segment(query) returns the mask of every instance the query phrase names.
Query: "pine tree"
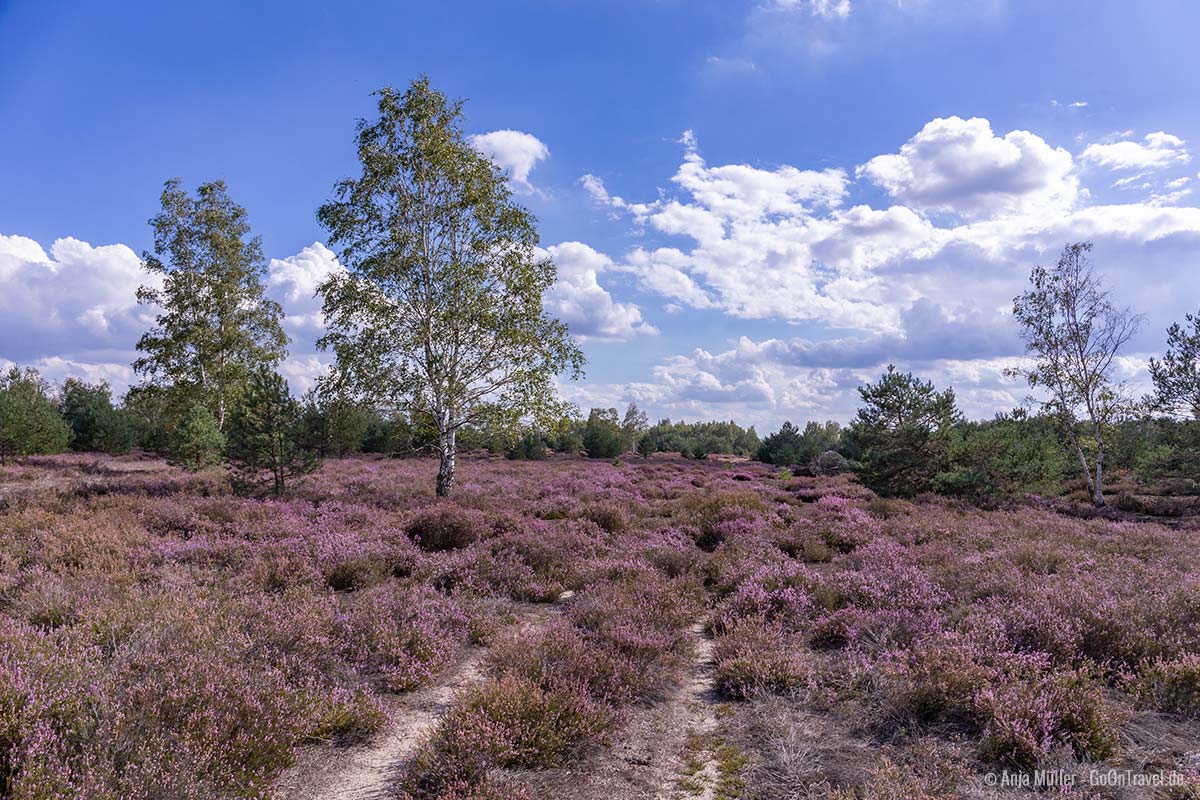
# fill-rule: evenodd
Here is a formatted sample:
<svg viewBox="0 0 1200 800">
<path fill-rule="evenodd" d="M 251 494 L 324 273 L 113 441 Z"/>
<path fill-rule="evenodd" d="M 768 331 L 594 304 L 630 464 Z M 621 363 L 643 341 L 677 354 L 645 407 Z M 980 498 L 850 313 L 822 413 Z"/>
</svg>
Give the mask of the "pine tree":
<svg viewBox="0 0 1200 800">
<path fill-rule="evenodd" d="M 0 465 L 12 458 L 26 455 L 60 453 L 67 449 L 71 432 L 49 395 L 49 388 L 36 370 L 29 368 L 22 370 L 14 365 L 0 380 Z"/>
<path fill-rule="evenodd" d="M 242 493 L 258 493 L 266 490 L 276 497 L 283 495 L 289 480 L 312 472 L 320 466 L 321 458 L 306 434 L 307 420 L 304 408 L 290 393 L 285 379 L 266 366 L 255 372 L 246 391 L 230 417 L 226 452 L 233 471 L 233 484 Z"/>
<path fill-rule="evenodd" d="M 197 403 L 187 410 L 171 435 L 170 457 L 172 461 L 187 469 L 195 471 L 220 463 L 225 445 L 225 438 L 219 428 L 215 416 L 203 405 Z"/>
</svg>

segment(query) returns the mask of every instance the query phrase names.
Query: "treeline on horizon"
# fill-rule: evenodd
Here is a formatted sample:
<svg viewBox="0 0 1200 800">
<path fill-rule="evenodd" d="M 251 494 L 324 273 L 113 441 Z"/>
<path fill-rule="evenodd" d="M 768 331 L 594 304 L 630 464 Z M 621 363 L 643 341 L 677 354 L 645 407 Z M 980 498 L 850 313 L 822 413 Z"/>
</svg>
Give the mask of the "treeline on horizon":
<svg viewBox="0 0 1200 800">
<path fill-rule="evenodd" d="M 852 472 L 879 494 L 908 497 L 931 491 L 987 504 L 1029 492 L 1056 493 L 1081 480 L 1092 503 L 1103 507 L 1107 470 L 1125 470 L 1146 483 L 1182 478 L 1170 491 L 1195 491 L 1200 463 L 1200 314 L 1168 329 L 1166 355 L 1149 363 L 1154 394 L 1131 399 L 1113 365 L 1143 319 L 1117 304 L 1091 265 L 1089 243 L 1068 244 L 1054 267 L 1035 267 L 1012 307 L 1030 358 L 1012 376 L 1022 377 L 1041 399 L 987 421 L 965 421 L 952 392 L 890 367 L 877 382 L 860 386 L 861 406 L 849 425 L 809 421 L 802 430 L 789 422 L 765 438 L 735 422 L 650 422 L 640 409 L 592 408 L 586 416 L 556 393 L 557 376 L 581 377 L 585 358 L 564 324 L 545 313 L 542 297 L 557 279 L 554 263 L 538 255 L 535 219 L 513 200 L 504 172 L 472 147 L 462 128 L 462 103 L 449 100 L 420 77 L 404 93 L 388 87 L 377 92 L 379 119 L 360 121 L 355 135 L 362 175 L 341 181 L 316 214 L 346 271 L 330 276 L 318 287 L 326 333 L 317 343 L 335 359 L 314 390 L 297 399 L 278 370 L 289 346 L 280 305 L 264 297 L 266 264 L 259 239 L 222 181 L 205 182 L 190 194 L 177 179 L 166 182 L 142 264 L 151 281 L 137 292 L 138 301 L 161 311 L 137 344 L 136 382 L 117 403 L 106 384 L 69 379 L 55 392 L 34 369 L 14 366 L 0 380 L 0 464 L 18 456 L 75 450 L 120 453 L 140 447 L 192 469 L 227 462 L 237 490 L 282 495 L 290 479 L 314 471 L 323 458 L 360 453 L 438 456 L 437 495 L 452 493 L 457 452 L 482 448 L 514 458 L 541 459 L 550 451 L 607 459 L 667 452 L 698 459 L 723 454 L 751 457 L 795 474 Z"/>
<path fill-rule="evenodd" d="M 1070 436 L 1055 415 L 1018 408 L 986 420 L 965 420 L 955 406 L 953 390 L 940 391 L 910 374 L 888 370 L 877 383 L 860 388 L 865 404 L 851 423 L 809 421 L 801 428 L 788 421 L 765 438 L 733 421 L 693 422 L 661 420 L 653 425 L 634 403 L 621 416 L 615 408 L 593 408 L 585 418 L 572 408 L 551 426 L 468 426 L 459 433 L 460 450 L 483 450 L 512 459 L 545 459 L 555 452 L 607 460 L 651 457 L 657 452 L 704 460 L 710 455 L 742 456 L 780 467 L 788 475 L 834 475 L 853 471 L 865 485 L 885 495 L 912 497 L 926 491 L 986 504 L 1030 493 L 1054 495 L 1082 481 L 1081 466 L 1071 451 Z M 119 454 L 140 450 L 159 454 L 193 470 L 220 462 L 228 445 L 210 415 L 199 412 L 173 419 L 158 392 L 134 386 L 118 404 L 107 385 L 68 378 L 57 392 L 32 369 L 14 367 L 0 379 L 0 463 L 17 456 L 71 451 Z M 293 402 L 295 448 L 318 459 L 363 454 L 414 457 L 435 455 L 437 433 L 431 426 L 355 404 L 327 401 L 314 390 Z M 1194 481 L 1200 473 L 1200 420 L 1153 414 L 1154 404 L 1148 401 L 1109 423 L 1107 432 L 1109 468 L 1125 472 L 1143 484 L 1166 484 L 1181 492 L 1198 491 Z M 878 417 L 899 408 L 914 422 L 889 426 Z"/>
</svg>

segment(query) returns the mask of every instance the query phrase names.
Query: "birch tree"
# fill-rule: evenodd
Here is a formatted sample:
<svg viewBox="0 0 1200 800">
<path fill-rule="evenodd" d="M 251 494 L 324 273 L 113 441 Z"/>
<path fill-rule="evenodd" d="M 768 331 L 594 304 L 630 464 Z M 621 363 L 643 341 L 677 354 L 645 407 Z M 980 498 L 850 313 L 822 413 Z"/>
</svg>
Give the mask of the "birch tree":
<svg viewBox="0 0 1200 800">
<path fill-rule="evenodd" d="M 455 475 L 456 433 L 463 425 L 547 414 L 557 407 L 554 378 L 565 371 L 573 378 L 582 373 L 583 357 L 564 324 L 544 313 L 542 296 L 557 280 L 554 263 L 535 254 L 538 237 L 532 215 L 513 201 L 503 171 L 469 145 L 462 128 L 462 102 L 451 102 L 422 76 L 403 92 L 389 87 L 376 92 L 379 119 L 359 122 L 356 141 L 362 174 L 337 183 L 334 198 L 317 212 L 346 270 L 330 277 L 320 288 L 327 333 L 319 343 L 334 352 L 337 361 L 325 384 L 367 403 L 429 421 L 436 430 L 439 465 L 436 488 L 439 497 L 451 494 Z"/>
<path fill-rule="evenodd" d="M 180 179 L 168 180 L 161 195 L 161 211 L 149 221 L 154 233 L 154 251 L 143 253 L 143 267 L 161 283 L 139 288 L 138 301 L 160 309 L 154 328 L 140 338 L 136 348 L 143 353 L 132 366 L 150 384 L 163 388 L 178 415 L 198 402 L 206 407 L 224 430 L 227 413 L 259 364 L 274 365 L 286 355 L 287 338 L 281 326 L 282 308 L 264 297 L 265 262 L 259 238 L 251 236 L 246 211 L 229 197 L 223 180 L 200 185 L 194 198 L 182 188 Z"/>
<path fill-rule="evenodd" d="M 1104 507 L 1103 483 L 1108 429 L 1126 406 L 1121 385 L 1114 377 L 1114 362 L 1122 347 L 1135 335 L 1142 320 L 1129 307 L 1117 307 L 1093 268 L 1089 255 L 1093 247 L 1089 242 L 1066 245 L 1054 268 L 1035 267 L 1030 276 L 1030 288 L 1014 299 L 1013 310 L 1033 366 L 1012 371 L 1024 377 L 1032 388 L 1045 390 L 1047 397 L 1041 403 L 1058 419 L 1085 476 L 1095 506 Z M 1092 439 L 1089 448 L 1085 449 L 1085 437 Z"/>
</svg>

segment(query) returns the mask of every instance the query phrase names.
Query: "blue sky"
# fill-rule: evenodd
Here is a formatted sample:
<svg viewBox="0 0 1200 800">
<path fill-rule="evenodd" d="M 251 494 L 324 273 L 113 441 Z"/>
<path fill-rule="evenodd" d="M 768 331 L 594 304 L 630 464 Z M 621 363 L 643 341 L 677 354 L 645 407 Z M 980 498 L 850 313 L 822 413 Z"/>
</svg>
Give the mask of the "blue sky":
<svg viewBox="0 0 1200 800">
<path fill-rule="evenodd" d="M 354 172 L 353 120 L 372 113 L 370 91 L 426 73 L 448 95 L 467 98 L 467 129 L 511 172 L 514 189 L 539 218 L 543 244 L 558 261 L 562 280 L 546 301 L 581 337 L 590 362 L 586 381 L 562 389 L 583 407 L 637 402 L 656 416 L 740 419 L 769 429 L 783 420 L 850 416 L 857 386 L 892 362 L 955 388 L 967 413 L 980 417 L 1021 402 L 1025 390 L 1001 374 L 1021 353 L 1007 310 L 1034 263 L 1049 262 L 1065 242 L 1091 238 L 1097 264 L 1123 299 L 1148 316 L 1121 369 L 1132 383 L 1144 382 L 1144 359 L 1161 348 L 1167 323 L 1199 308 L 1200 211 L 1196 206 L 1197 161 L 1200 6 L 1187 2 L 1024 2 L 1017 0 L 817 0 L 411 3 L 67 3 L 0 1 L 0 360 L 35 364 L 55 381 L 75 373 L 127 385 L 133 344 L 148 318 L 132 299 L 162 181 L 180 175 L 188 186 L 222 176 L 264 240 L 274 294 L 286 305 L 295 342 L 285 370 L 297 389 L 312 379 L 324 358 L 311 344 L 321 324 L 310 288 L 336 264 L 314 216 L 335 181 Z"/>
</svg>

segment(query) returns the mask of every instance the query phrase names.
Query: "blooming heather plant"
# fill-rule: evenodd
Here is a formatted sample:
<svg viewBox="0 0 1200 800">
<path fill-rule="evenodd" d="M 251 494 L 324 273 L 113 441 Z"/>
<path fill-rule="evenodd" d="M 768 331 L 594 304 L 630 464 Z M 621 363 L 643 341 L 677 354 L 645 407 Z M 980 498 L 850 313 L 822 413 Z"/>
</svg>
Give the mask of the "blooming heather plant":
<svg viewBox="0 0 1200 800">
<path fill-rule="evenodd" d="M 1178 759 L 1123 726 L 1127 706 L 1145 706 L 1167 739 L 1190 736 L 1200 644 L 1200 531 L 1062 517 L 1035 506 L 982 511 L 935 500 L 879 501 L 846 476 L 780 481 L 764 470 L 666 458 L 615 466 L 571 458 L 534 462 L 463 459 L 454 504 L 434 500 L 430 461 L 362 458 L 329 461 L 284 501 L 232 497 L 217 472 L 189 476 L 159 461 L 64 454 L 4 468 L 0 550 L 0 798 L 181 798 L 264 797 L 301 742 L 368 737 L 385 723 L 386 694 L 432 683 L 473 643 L 490 648 L 487 673 L 422 746 L 405 785 L 411 797 L 463 800 L 522 796 L 505 764 L 569 764 L 580 745 L 609 739 L 637 705 L 660 702 L 693 660 L 689 628 L 703 618 L 715 638 L 716 679 L 731 698 L 768 696 L 872 755 L 879 734 L 889 737 L 892 763 L 846 788 L 866 798 L 901 789 L 939 797 L 953 792 L 921 772 L 920 741 L 938 741 L 964 764 L 1034 765 L 1089 759 L 1122 766 L 1140 758 Z M 555 617 L 544 629 L 505 630 L 509 620 Z M 578 593 L 555 612 L 523 605 L 556 600 L 568 588 Z M 754 765 L 780 743 L 747 743 Z M 619 524 L 588 510 L 621 508 Z"/>
</svg>

